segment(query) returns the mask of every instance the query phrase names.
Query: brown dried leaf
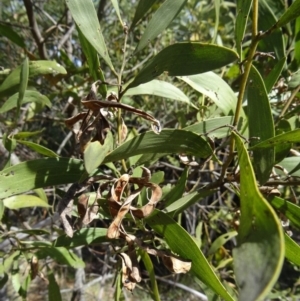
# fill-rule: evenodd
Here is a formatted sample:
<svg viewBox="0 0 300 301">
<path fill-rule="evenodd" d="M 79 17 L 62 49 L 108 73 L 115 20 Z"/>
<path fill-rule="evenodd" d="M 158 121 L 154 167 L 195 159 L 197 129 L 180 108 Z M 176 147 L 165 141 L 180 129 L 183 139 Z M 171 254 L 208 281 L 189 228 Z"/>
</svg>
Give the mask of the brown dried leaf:
<svg viewBox="0 0 300 301">
<path fill-rule="evenodd" d="M 82 112 L 65 120 L 65 124 L 70 128 L 74 126 L 73 125 L 79 121 L 84 119 L 87 113 L 88 112 Z"/>
<path fill-rule="evenodd" d="M 162 258 L 164 264 L 170 272 L 178 274 L 181 273 L 187 273 L 191 268 L 191 261 L 184 260 L 177 256 L 172 255 L 163 255 Z"/>
<path fill-rule="evenodd" d="M 103 115 L 101 111 L 100 111 L 93 125 L 95 127 L 96 131 L 95 135 L 92 140 L 93 141 L 98 141 L 103 145 L 107 134 L 110 129 L 110 127 L 109 123 L 105 117 Z"/>
<path fill-rule="evenodd" d="M 155 134 L 159 134 L 161 132 L 162 128 L 159 121 L 157 119 L 156 121 L 153 121 L 152 125 L 151 123 L 151 127 L 153 131 Z"/>
<path fill-rule="evenodd" d="M 131 248 L 130 246 L 129 256 L 131 260 L 132 264 L 132 269 L 130 274 L 130 278 L 136 282 L 140 282 L 142 279 L 140 274 L 139 265 L 137 259 L 137 255 L 134 247 L 133 244 Z"/>
<path fill-rule="evenodd" d="M 93 111 L 98 111 L 102 108 L 117 108 L 132 112 L 137 115 L 143 118 L 152 122 L 153 123 L 152 128 L 156 134 L 160 133 L 161 129 L 160 122 L 151 115 L 142 110 L 137 109 L 131 106 L 121 103 L 113 101 L 105 100 L 100 100 L 94 101 L 92 100 L 88 101 L 82 100 L 82 104 L 87 108 Z"/>
<path fill-rule="evenodd" d="M 120 254 L 119 254 L 122 260 L 122 283 L 124 287 L 130 291 L 132 291 L 133 290 L 135 286 L 135 282 L 133 282 L 130 278 L 130 274 L 132 270 L 132 263 L 130 258 L 126 253 L 122 253 Z"/>
<path fill-rule="evenodd" d="M 195 158 L 190 159 L 187 155 L 183 154 L 179 154 L 179 158 L 182 163 L 189 166 L 199 166 L 199 164 L 193 159 Z"/>
<path fill-rule="evenodd" d="M 107 231 L 107 238 L 112 239 L 116 239 L 120 237 L 120 233 L 119 228 L 121 222 L 118 218 L 118 220 L 115 221 L 115 219 L 109 227 Z"/>
<path fill-rule="evenodd" d="M 138 218 L 143 218 L 151 214 L 153 211 L 158 201 L 161 199 L 162 195 L 162 190 L 159 186 L 159 185 L 152 183 L 148 183 L 152 192 L 151 198 L 150 199 L 148 203 L 144 206 L 140 208 L 131 207 L 130 209 L 133 215 L 134 216 Z"/>
<path fill-rule="evenodd" d="M 135 250 L 132 250 L 131 256 L 130 256 L 125 253 L 121 253 L 119 254 L 122 260 L 122 283 L 125 288 L 131 291 L 135 288 L 136 283 L 141 281 L 140 273 L 138 267 Z M 131 260 L 134 259 L 135 263 Z"/>
<path fill-rule="evenodd" d="M 271 186 L 260 186 L 259 189 L 261 193 L 268 196 L 268 197 L 271 196 L 279 196 L 279 197 L 281 196 L 281 192 L 276 188 Z"/>
<path fill-rule="evenodd" d="M 103 145 L 107 132 L 110 128 L 109 123 L 101 112 L 98 107 L 94 108 L 90 109 L 86 112 L 79 113 L 79 114 L 66 120 L 65 122 L 67 126 L 71 127 L 78 121 L 82 120 L 80 128 L 76 134 L 76 140 L 80 145 L 80 149 L 82 154 L 90 141 L 98 141 Z M 98 81 L 92 84 L 91 89 L 89 93 L 82 101 L 97 101 L 97 97 L 96 95 L 97 89 L 97 85 Z"/>
<path fill-rule="evenodd" d="M 124 174 L 115 182 L 111 190 L 111 198 L 116 202 L 120 202 L 121 200 L 121 198 L 125 188 L 129 181 L 130 177 L 128 174 Z"/>
<path fill-rule="evenodd" d="M 148 168 L 144 167 L 141 167 L 143 171 L 142 176 L 142 177 L 147 184 L 150 180 L 151 178 L 151 172 Z"/>
<path fill-rule="evenodd" d="M 107 233 L 107 237 L 111 239 L 115 239 L 119 237 L 120 236 L 120 232 L 119 230 L 123 219 L 130 209 L 132 201 L 141 191 L 141 189 L 138 189 L 127 198 L 120 208 L 117 214 L 117 215 L 110 226 L 109 227 Z M 111 206 L 110 209 L 111 211 Z"/>
<path fill-rule="evenodd" d="M 97 81 L 92 84 L 89 94 L 83 99 L 90 100 L 97 100 L 97 87 L 98 81 Z"/>
<path fill-rule="evenodd" d="M 84 225 L 87 225 L 92 222 L 95 218 L 97 218 L 98 213 L 99 209 L 99 204 L 98 206 L 97 197 L 90 207 L 89 206 L 84 217 L 82 221 L 83 226 Z"/>
<path fill-rule="evenodd" d="M 127 136 L 128 132 L 127 126 L 126 125 L 122 117 L 121 135 L 121 141 L 118 143 L 120 143 L 124 142 Z"/>
<path fill-rule="evenodd" d="M 39 271 L 38 258 L 35 256 L 33 256 L 31 260 L 31 265 L 30 263 L 31 269 L 31 280 L 35 279 L 35 278 L 38 274 L 39 273 L 38 269 Z"/>
<path fill-rule="evenodd" d="M 110 226 L 109 227 L 107 233 L 107 237 L 110 239 L 115 239 L 119 237 L 120 235 L 120 234 L 119 230 L 123 219 L 128 212 L 130 208 L 130 204 L 129 202 L 125 202 L 121 207 L 117 215 Z"/>
<path fill-rule="evenodd" d="M 79 194 L 89 186 L 89 183 L 83 182 L 85 183 L 73 183 L 68 190 L 64 197 L 59 201 L 58 206 L 58 212 L 60 216 L 65 232 L 69 237 L 73 237 L 73 229 L 71 223 L 71 214 L 72 212 L 74 199 L 75 195 Z"/>
<path fill-rule="evenodd" d="M 78 213 L 79 216 L 81 220 L 83 220 L 86 214 L 88 205 L 89 197 L 88 195 L 82 194 L 78 199 L 77 207 Z"/>
<path fill-rule="evenodd" d="M 72 237 L 73 237 L 74 232 L 73 231 L 72 225 L 71 224 L 71 220 L 69 216 L 64 213 L 63 212 L 60 216 L 65 232 L 67 236 Z M 73 206 L 73 199 L 72 202 L 69 204 Z"/>
<path fill-rule="evenodd" d="M 131 281 L 127 278 L 123 284 L 126 289 L 132 292 L 134 289 L 136 285 L 136 283 Z"/>
</svg>

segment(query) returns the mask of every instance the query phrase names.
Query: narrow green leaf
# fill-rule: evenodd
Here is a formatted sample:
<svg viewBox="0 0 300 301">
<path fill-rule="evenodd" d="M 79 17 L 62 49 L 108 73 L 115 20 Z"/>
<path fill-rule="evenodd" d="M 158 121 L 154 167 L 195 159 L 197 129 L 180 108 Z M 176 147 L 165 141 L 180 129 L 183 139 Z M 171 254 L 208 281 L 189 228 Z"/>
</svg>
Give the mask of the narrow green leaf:
<svg viewBox="0 0 300 301">
<path fill-rule="evenodd" d="M 134 54 L 138 52 L 148 45 L 149 41 L 150 41 L 159 35 L 162 31 L 168 27 L 168 26 L 181 10 L 185 4 L 187 0 L 166 0 L 157 10 L 148 24 L 143 35 L 142 35 L 141 39 L 134 52 Z"/>
<path fill-rule="evenodd" d="M 286 56 L 284 36 L 281 29 L 277 29 L 270 34 L 264 37 L 260 42 L 258 46 L 258 50 L 262 52 L 273 52 L 276 60 L 270 61 L 270 64 L 276 64 L 278 60 Z M 258 28 L 263 31 L 267 30 L 271 27 L 276 23 L 277 19 L 273 11 L 266 0 L 261 0 L 257 3 L 259 3 L 259 7 L 258 14 L 259 12 L 258 23 Z"/>
<path fill-rule="evenodd" d="M 240 225 L 238 232 L 238 246 L 233 250 L 234 268 L 237 284 L 239 288 L 239 300 L 244 301 L 249 301 L 262 300 L 266 296 L 278 279 L 284 259 L 284 238 L 281 225 L 276 214 L 268 202 L 263 198 L 258 189 L 250 159 L 246 149 L 240 137 L 234 134 L 238 150 L 240 171 L 240 189 L 241 211 Z"/>
<path fill-rule="evenodd" d="M 232 301 L 234 300 L 229 294 L 224 287 L 214 272 L 212 268 L 199 248 L 196 244 L 191 236 L 179 225 L 171 218 L 166 214 L 158 210 L 155 210 L 154 213 L 145 219 L 146 223 L 156 232 L 160 235 L 162 235 L 171 249 L 174 253 L 179 255 L 184 259 L 192 261 L 192 267 L 191 271 L 204 283 L 210 287 L 225 300 Z"/>
<path fill-rule="evenodd" d="M 17 120 L 18 120 L 20 112 L 20 108 L 24 98 L 27 87 L 29 75 L 29 64 L 28 57 L 26 57 L 22 65 L 21 64 L 20 81 L 19 90 L 17 102 L 16 119 Z"/>
<path fill-rule="evenodd" d="M 216 191 L 203 189 L 203 190 L 196 191 L 191 193 L 189 193 L 181 198 L 178 199 L 171 204 L 166 207 L 163 211 L 169 215 L 174 216 L 175 216 L 184 211 L 185 209 L 198 202 L 202 199 L 214 193 Z"/>
<path fill-rule="evenodd" d="M 39 144 L 34 143 L 34 142 L 22 140 L 17 140 L 18 143 L 28 146 L 31 149 L 38 153 L 48 157 L 58 157 L 58 155 L 56 153 L 49 149 Z"/>
<path fill-rule="evenodd" d="M 8 133 L 4 133 L 2 138 L 4 146 L 9 152 L 10 153 L 15 149 L 17 144 L 16 145 L 16 140 L 13 138 L 8 137 L 7 134 Z"/>
<path fill-rule="evenodd" d="M 151 0 L 143 1 L 145 0 L 140 0 L 137 6 L 134 17 L 132 23 L 130 27 L 130 32 L 138 22 L 144 17 L 147 12 L 153 5 L 157 0 Z"/>
<path fill-rule="evenodd" d="M 21 286 L 18 292 L 19 294 L 23 299 L 24 300 L 26 300 L 27 296 L 27 295 L 31 281 L 31 276 L 32 275 L 28 274 L 25 279 L 21 285 Z"/>
<path fill-rule="evenodd" d="M 85 169 L 88 174 L 91 174 L 103 161 L 106 155 L 112 150 L 113 146 L 113 137 L 111 133 L 112 132 L 108 132 L 103 145 L 101 145 L 99 141 L 95 141 L 90 143 L 87 147 L 84 152 L 84 161 Z"/>
<path fill-rule="evenodd" d="M 157 301 L 161 301 L 159 292 L 155 275 L 155 271 L 150 257 L 147 252 L 139 248 L 138 250 L 138 254 L 140 255 L 146 269 L 148 273 L 150 279 L 151 285 L 151 293 L 153 300 Z"/>
<path fill-rule="evenodd" d="M 51 74 L 54 76 L 58 74 L 65 74 L 67 73 L 64 67 L 54 61 L 46 61 L 42 60 L 40 61 L 30 61 L 29 64 L 29 77 L 32 77 L 38 75 L 42 75 Z M 10 73 L 6 78 L 0 87 L 0 92 L 4 91 L 19 84 L 20 78 L 21 67 L 19 66 Z"/>
<path fill-rule="evenodd" d="M 226 116 L 222 117 L 219 117 L 206 120 L 201 122 L 195 123 L 191 125 L 184 128 L 184 130 L 193 132 L 200 135 L 208 135 L 209 137 L 216 138 L 223 138 L 228 136 L 231 134 L 231 130 L 227 127 L 225 126 L 232 124 L 233 118 L 233 116 Z M 238 130 L 240 130 L 242 126 L 243 120 L 243 118 L 240 118 L 240 121 L 238 125 Z"/>
<path fill-rule="evenodd" d="M 156 154 L 152 153 L 148 154 L 144 154 L 139 156 L 139 154 L 137 157 L 133 157 L 133 159 L 137 158 L 137 161 L 133 160 L 130 163 L 131 167 L 133 165 L 141 165 L 146 164 L 153 165 L 150 163 L 153 163 L 157 161 L 158 159 L 168 155 L 169 154 L 160 153 Z"/>
<path fill-rule="evenodd" d="M 5 207 L 2 200 L 1 202 L 0 200 L 0 223 L 2 219 L 4 214 Z"/>
<path fill-rule="evenodd" d="M 275 132 L 272 114 L 268 97 L 267 92 L 262 79 L 259 73 L 254 66 L 252 66 L 249 77 L 249 82 L 247 90 L 248 107 L 249 137 L 259 137 L 261 142 L 274 136 Z M 253 150 L 254 166 L 257 178 L 261 185 L 268 180 L 272 169 L 275 163 L 275 154 L 274 147 L 270 147 L 266 149 L 257 149 Z M 258 143 L 258 140 L 253 140 L 251 144 L 254 145 Z"/>
<path fill-rule="evenodd" d="M 189 170 L 188 166 L 187 168 L 186 166 L 185 168 L 176 184 L 166 196 L 164 197 L 165 201 L 164 203 L 165 207 L 167 207 L 172 204 L 180 198 L 181 198 L 186 188 L 186 181 L 188 176 Z"/>
<path fill-rule="evenodd" d="M 92 0 L 84 0 L 86 1 L 78 0 L 66 0 L 67 5 L 77 25 L 80 29 L 83 34 L 100 55 L 105 61 L 112 70 L 114 70 L 102 33 L 98 20 L 96 11 Z"/>
<path fill-rule="evenodd" d="M 64 247 L 58 247 L 47 246 L 43 247 L 40 247 L 38 251 L 34 254 L 40 259 L 44 259 L 48 257 L 48 256 L 56 261 L 61 264 L 65 264 L 74 268 L 81 268 L 85 267 L 85 263 L 74 253 L 68 250 Z"/>
<path fill-rule="evenodd" d="M 7 257 L 5 258 L 4 263 L 4 272 L 9 272 L 11 269 L 14 262 L 17 261 L 21 254 L 20 251 L 16 251 L 14 252 Z"/>
<path fill-rule="evenodd" d="M 270 204 L 277 210 L 281 212 L 283 214 L 290 220 L 293 225 L 299 229 L 300 229 L 300 207 L 297 205 L 283 199 L 279 197 L 273 197 L 269 199 Z"/>
<path fill-rule="evenodd" d="M 281 161 L 285 158 L 288 157 L 289 154 L 293 144 L 292 143 L 288 144 L 284 144 L 286 143 L 282 144 L 279 144 L 275 146 L 275 164 L 276 164 Z M 284 119 L 282 119 L 277 123 L 276 130 L 276 136 L 278 136 L 278 135 L 290 132 L 292 129 L 290 122 Z"/>
<path fill-rule="evenodd" d="M 208 251 L 207 255 L 211 255 L 217 252 L 219 248 L 221 248 L 227 241 L 231 239 L 237 235 L 237 233 L 236 231 L 232 231 L 227 233 L 226 233 L 220 236 L 213 242 Z"/>
<path fill-rule="evenodd" d="M 11 271 L 11 282 L 14 289 L 18 294 L 19 288 L 20 290 L 21 284 L 20 275 L 19 264 L 18 260 L 17 260 L 13 262 L 13 267 Z"/>
<path fill-rule="evenodd" d="M 135 78 L 127 87 L 126 90 L 152 80 L 164 72 L 168 72 L 168 76 L 180 76 L 197 74 L 217 69 L 235 61 L 238 57 L 237 53 L 228 48 L 223 47 L 211 44 L 199 43 L 178 43 L 167 47 L 160 52 L 146 64 L 146 65 Z"/>
<path fill-rule="evenodd" d="M 213 138 L 222 138 L 230 136 L 231 130 L 226 125 L 232 124 L 233 116 L 226 116 L 222 117 L 214 118 L 199 122 L 183 128 L 183 130 L 192 132 L 199 135 L 206 135 Z M 168 155 L 163 153 L 158 154 L 145 154 L 140 157 L 137 162 L 133 163 L 139 165 L 149 162 L 153 162 L 166 155 Z M 237 129 L 240 131 L 243 125 L 243 118 L 241 117 L 237 126 Z"/>
<path fill-rule="evenodd" d="M 50 108 L 52 105 L 49 99 L 44 95 L 36 91 L 34 91 L 26 90 L 23 98 L 20 105 L 31 102 L 36 102 L 42 104 L 43 106 L 47 106 Z M 18 103 L 19 93 L 15 93 L 15 94 L 8 98 L 5 103 L 4 103 L 0 109 L 0 113 L 3 113 L 17 107 Z"/>
<path fill-rule="evenodd" d="M 299 257 L 300 251 L 300 247 L 298 243 L 297 243 L 290 237 L 285 233 L 284 237 L 285 239 L 285 255 L 288 260 L 293 263 L 299 266 L 300 266 L 300 255 Z"/>
<path fill-rule="evenodd" d="M 34 189 L 34 193 L 38 195 L 38 197 L 39 197 L 44 201 L 47 203 L 48 203 L 48 198 L 46 194 L 44 189 L 42 188 L 37 188 L 39 189 Z"/>
<path fill-rule="evenodd" d="M 115 286 L 114 297 L 114 301 L 120 301 L 122 290 L 122 276 L 120 271 L 119 271 L 116 276 L 115 279 Z"/>
<path fill-rule="evenodd" d="M 126 91 L 125 95 L 127 96 L 136 95 L 143 95 L 145 94 L 158 96 L 171 99 L 176 100 L 187 103 L 188 104 L 197 108 L 197 107 L 192 104 L 189 99 L 180 89 L 173 85 L 167 82 L 158 80 L 153 80 L 151 81 L 146 83 L 130 89 Z"/>
<path fill-rule="evenodd" d="M 9 26 L 4 24 L 0 24 L 0 36 L 4 36 L 10 40 L 12 42 L 20 47 L 25 48 L 26 45 L 25 44 L 24 39 Z"/>
<path fill-rule="evenodd" d="M 285 25 L 293 20 L 298 17 L 299 17 L 300 13 L 300 0 L 296 0 L 292 2 L 292 3 L 289 7 L 279 19 L 277 23 L 275 24 L 277 28 Z"/>
<path fill-rule="evenodd" d="M 121 17 L 119 7 L 118 0 L 111 0 L 112 4 L 115 9 L 120 22 L 122 26 L 124 25 Z"/>
<path fill-rule="evenodd" d="M 153 173 L 151 177 L 150 182 L 157 184 L 159 184 L 163 183 L 165 179 L 165 175 L 164 171 L 158 171 L 154 173 Z"/>
<path fill-rule="evenodd" d="M 214 1 L 215 13 L 215 17 L 214 34 L 211 42 L 212 44 L 216 44 L 217 36 L 218 38 L 218 33 L 220 18 L 220 10 L 221 2 L 220 0 L 216 0 Z"/>
<path fill-rule="evenodd" d="M 223 113 L 227 115 L 231 112 L 235 111 L 237 101 L 237 97 L 229 85 L 218 75 L 213 72 L 206 72 L 206 73 L 189 76 L 177 77 L 189 85 L 197 91 L 208 97 L 215 102 L 217 106 L 221 109 Z"/>
<path fill-rule="evenodd" d="M 0 288 L 3 288 L 7 282 L 9 278 L 7 273 L 1 273 L 0 276 Z"/>
<path fill-rule="evenodd" d="M 48 282 L 49 280 L 48 289 L 48 297 L 49 301 L 62 301 L 62 298 L 60 293 L 60 289 L 55 279 L 53 272 L 50 272 L 48 275 Z"/>
<path fill-rule="evenodd" d="M 238 0 L 236 6 L 237 4 L 237 13 L 235 27 L 236 45 L 237 51 L 240 57 L 241 60 L 242 58 L 242 44 L 244 37 L 245 31 L 247 26 L 247 22 L 249 17 L 250 9 L 252 5 L 252 0 Z"/>
<path fill-rule="evenodd" d="M 53 246 L 58 247 L 74 248 L 80 246 L 85 246 L 93 244 L 97 244 L 108 241 L 107 235 L 107 228 L 83 228 L 79 230 L 74 232 L 74 236 L 71 238 L 64 234 L 64 235 L 60 236 L 53 242 Z"/>
<path fill-rule="evenodd" d="M 291 74 L 291 77 L 288 83 L 288 88 L 290 89 L 294 89 L 298 87 L 300 78 L 300 69 L 297 70 L 297 71 Z M 294 116 L 293 114 L 291 115 L 289 113 L 293 113 L 294 110 L 290 110 L 292 111 L 290 112 L 285 115 L 285 118 L 291 118 L 289 117 Z M 297 113 L 298 111 L 296 110 L 300 108 L 299 107 L 296 107 L 295 109 Z"/>
<path fill-rule="evenodd" d="M 13 136 L 16 140 L 29 138 L 30 137 L 41 134 L 45 129 L 46 128 L 42 128 L 41 130 L 30 132 L 18 132 L 18 133 L 13 135 Z"/>
<path fill-rule="evenodd" d="M 51 243 L 48 241 L 43 241 L 27 240 L 23 240 L 20 242 L 24 245 L 28 245 L 32 247 L 39 248 L 47 247 L 51 247 Z"/>
<path fill-rule="evenodd" d="M 49 231 L 42 229 L 21 229 L 23 230 L 19 230 L 14 233 L 26 233 L 26 234 L 35 236 L 36 235 L 50 235 L 50 231 Z"/>
<path fill-rule="evenodd" d="M 51 74 L 55 75 L 60 74 L 67 74 L 67 72 L 63 66 L 54 61 L 46 61 L 42 60 L 40 61 L 31 61 L 29 64 L 29 72 L 30 76 L 34 76 L 43 74 L 43 75 L 47 74 Z"/>
<path fill-rule="evenodd" d="M 283 145 L 288 144 L 286 145 L 293 143 L 300 142 L 300 129 L 297 129 L 292 131 L 281 134 L 271 138 L 258 143 L 250 148 L 252 150 L 256 149 L 260 149 L 269 148 L 278 145 Z"/>
<path fill-rule="evenodd" d="M 265 79 L 264 78 L 264 82 L 266 89 L 267 93 L 271 93 L 270 92 L 276 83 L 279 77 L 280 76 L 284 66 L 286 63 L 286 57 L 282 57 L 276 64 L 272 69 Z"/>
<path fill-rule="evenodd" d="M 296 156 L 298 157 L 290 157 L 286 158 L 279 163 L 280 166 L 285 169 L 285 171 L 289 174 L 287 175 L 292 175 L 296 177 L 300 177 L 300 157 Z M 283 173 L 279 170 L 278 169 L 278 174 Z M 287 174 L 285 173 L 284 173 L 285 176 Z"/>
<path fill-rule="evenodd" d="M 101 68 L 97 51 L 95 49 L 82 33 L 80 29 L 77 26 L 78 35 L 82 49 L 87 60 L 90 75 L 91 75 L 94 81 L 100 80 L 104 82 L 105 80 L 104 75 L 101 69 Z M 106 98 L 107 90 L 107 86 L 104 84 L 100 84 L 98 89 L 103 98 Z"/>
<path fill-rule="evenodd" d="M 84 170 L 84 168 L 82 160 L 65 158 L 47 158 L 43 159 L 40 159 L 24 162 L 5 169 L 0 172 L 0 199 L 3 198 L 10 197 L 11 195 L 23 193 L 33 189 L 54 185 L 58 185 L 77 182 Z"/>
<path fill-rule="evenodd" d="M 10 209 L 17 209 L 31 207 L 51 207 L 45 201 L 36 196 L 32 195 L 16 195 L 18 196 L 13 196 L 5 199 L 3 200 L 4 206 Z"/>
<path fill-rule="evenodd" d="M 211 147 L 207 141 L 194 133 L 182 130 L 173 130 L 165 129 L 158 135 L 152 132 L 143 133 L 132 139 L 127 141 L 113 151 L 104 159 L 104 163 L 124 159 L 140 154 L 153 153 L 153 154 L 162 153 L 164 154 L 169 153 L 184 153 L 204 158 L 209 157 L 212 153 Z"/>
<path fill-rule="evenodd" d="M 294 49 L 294 57 L 293 61 L 292 66 L 295 65 L 294 67 L 294 71 L 295 70 L 299 69 L 300 65 L 300 17 L 297 17 L 295 24 L 295 30 L 294 34 L 295 38 Z"/>
</svg>

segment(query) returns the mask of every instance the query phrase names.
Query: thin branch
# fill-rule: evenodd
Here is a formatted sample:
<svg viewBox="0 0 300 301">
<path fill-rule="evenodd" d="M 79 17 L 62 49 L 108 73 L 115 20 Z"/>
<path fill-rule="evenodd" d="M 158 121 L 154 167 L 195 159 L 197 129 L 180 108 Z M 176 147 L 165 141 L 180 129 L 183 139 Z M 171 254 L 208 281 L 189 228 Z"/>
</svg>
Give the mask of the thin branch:
<svg viewBox="0 0 300 301">
<path fill-rule="evenodd" d="M 72 134 L 71 130 L 61 143 L 57 151 L 57 154 L 60 155 L 63 149 L 66 144 L 70 139 L 72 137 L 73 133 Z"/>
<path fill-rule="evenodd" d="M 68 40 L 72 34 L 75 28 L 75 24 L 73 23 L 72 25 L 66 33 L 61 39 L 57 46 L 58 49 L 61 49 L 62 47 Z"/>
<path fill-rule="evenodd" d="M 234 116 L 233 127 L 237 125 L 240 117 L 240 113 L 242 108 L 242 104 L 244 97 L 247 85 L 252 64 L 253 59 L 256 53 L 256 49 L 261 37 L 261 33 L 257 32 L 258 12 L 258 0 L 253 0 L 252 27 L 252 41 L 250 46 L 246 64 L 244 72 L 242 76 L 238 97 L 236 108 Z M 230 150 L 229 155 L 222 167 L 221 179 L 225 176 L 227 168 L 228 168 L 234 157 L 233 153 L 235 148 L 235 140 L 232 133 L 230 144 Z"/>
<path fill-rule="evenodd" d="M 170 285 L 172 285 L 176 287 L 180 288 L 190 293 L 199 298 L 199 300 L 204 301 L 208 301 L 208 300 L 207 296 L 203 294 L 198 291 L 180 283 L 173 281 L 169 280 L 159 276 L 155 276 L 156 278 L 157 279 Z"/>
<path fill-rule="evenodd" d="M 26 10 L 28 19 L 32 34 L 38 48 L 39 55 L 41 59 L 48 59 L 48 56 L 45 45 L 44 40 L 41 34 L 36 21 L 33 10 L 33 6 L 31 0 L 23 0 Z"/>
<path fill-rule="evenodd" d="M 298 93 L 300 89 L 300 84 L 292 93 L 291 95 L 284 106 L 284 107 L 281 112 L 279 116 L 279 119 L 281 119 L 284 115 L 290 106 L 292 102 Z"/>
<path fill-rule="evenodd" d="M 23 29 L 30 30 L 30 27 L 28 26 L 26 26 L 18 24 L 13 23 L 0 20 L 0 24 L 6 25 L 10 27 L 14 27 Z"/>
</svg>

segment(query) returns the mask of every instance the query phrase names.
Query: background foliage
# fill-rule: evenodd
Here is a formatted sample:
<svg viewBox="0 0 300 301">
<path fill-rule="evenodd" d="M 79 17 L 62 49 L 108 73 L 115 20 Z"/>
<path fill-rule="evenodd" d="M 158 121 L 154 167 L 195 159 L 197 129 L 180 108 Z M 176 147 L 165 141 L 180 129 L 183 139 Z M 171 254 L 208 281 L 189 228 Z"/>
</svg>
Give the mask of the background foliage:
<svg viewBox="0 0 300 301">
<path fill-rule="evenodd" d="M 0 288 L 1 300 L 16 298 L 32 300 L 120 300 L 124 299 L 169 300 L 254 300 L 299 298 L 299 235 L 300 219 L 299 196 L 299 83 L 300 45 L 298 39 L 300 24 L 300 1 L 247 1 L 191 1 L 183 0 L 147 1 L 83 0 L 49 1 L 4 1 L 0 3 L 1 10 L 0 27 L 0 137 L 0 203 L 1 233 Z"/>
</svg>

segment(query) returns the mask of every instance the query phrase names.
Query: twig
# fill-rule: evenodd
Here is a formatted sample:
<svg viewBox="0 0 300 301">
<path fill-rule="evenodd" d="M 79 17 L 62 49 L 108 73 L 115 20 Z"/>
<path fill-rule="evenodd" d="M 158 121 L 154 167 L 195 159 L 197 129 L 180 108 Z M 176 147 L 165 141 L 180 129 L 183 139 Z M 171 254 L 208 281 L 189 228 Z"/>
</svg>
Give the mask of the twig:
<svg viewBox="0 0 300 301">
<path fill-rule="evenodd" d="M 60 148 L 58 148 L 56 153 L 59 155 L 61 154 L 62 150 L 71 137 L 72 137 L 73 133 L 71 132 L 70 131 L 61 143 L 59 147 Z"/>
<path fill-rule="evenodd" d="M 63 198 L 59 201 L 58 208 L 58 212 L 60 216 L 65 232 L 69 237 L 73 237 L 73 231 L 72 226 L 70 221 L 70 217 L 73 207 L 73 205 L 74 197 L 79 193 L 86 189 L 86 188 L 90 185 L 85 182 L 83 183 L 73 183 L 69 188 L 67 192 Z"/>
<path fill-rule="evenodd" d="M 85 285 L 83 287 L 84 290 L 93 285 L 101 281 L 105 281 L 113 278 L 116 276 L 113 274 L 108 274 L 110 275 L 100 276 L 98 277 L 89 282 Z M 66 293 L 72 292 L 74 290 L 71 288 L 69 289 L 64 289 L 60 290 L 60 292 L 61 294 Z"/>
<path fill-rule="evenodd" d="M 281 119 L 286 112 L 290 106 L 295 97 L 299 91 L 300 89 L 300 84 L 292 93 L 284 106 L 284 107 L 281 112 L 279 116 L 279 120 Z"/>
<path fill-rule="evenodd" d="M 75 276 L 75 280 L 72 297 L 71 301 L 72 300 L 84 301 L 85 299 L 84 293 L 85 291 L 84 285 L 85 279 L 85 272 L 84 268 L 77 268 L 76 271 Z M 81 259 L 82 259 L 82 252 L 81 248 L 76 248 L 74 251 L 77 256 Z"/>
<path fill-rule="evenodd" d="M 156 278 L 157 279 L 170 285 L 172 285 L 176 287 L 180 288 L 194 295 L 200 299 L 202 301 L 208 301 L 208 300 L 207 296 L 187 286 L 180 283 L 169 280 L 159 276 L 155 276 Z"/>
<path fill-rule="evenodd" d="M 61 48 L 66 42 L 70 37 L 75 28 L 75 24 L 73 23 L 72 25 L 66 33 L 62 38 L 58 44 L 57 46 L 58 50 L 61 49 Z"/>
<path fill-rule="evenodd" d="M 32 34 L 38 48 L 38 53 L 39 51 L 40 58 L 45 59 L 45 60 L 48 59 L 48 56 L 44 42 L 44 40 L 41 34 L 36 21 L 33 10 L 33 6 L 31 0 L 23 0 L 26 10 Z"/>
<path fill-rule="evenodd" d="M 244 72 L 242 78 L 239 90 L 238 98 L 232 126 L 235 127 L 237 126 L 239 120 L 242 107 L 242 103 L 244 98 L 245 92 L 251 69 L 253 58 L 254 58 L 259 41 L 261 38 L 261 33 L 257 30 L 258 18 L 258 0 L 253 0 L 252 27 L 252 39 L 246 64 Z M 221 179 L 225 176 L 227 168 L 228 168 L 234 158 L 235 140 L 232 133 L 230 144 L 230 148 L 229 155 L 222 167 Z"/>
<path fill-rule="evenodd" d="M 9 22 L 3 21 L 1 19 L 0 24 L 3 24 L 11 27 L 15 27 L 23 29 L 30 30 L 30 28 L 31 27 L 22 25 Z"/>
<path fill-rule="evenodd" d="M 59 220 L 59 215 L 60 214 L 56 213 L 54 215 L 45 219 L 40 222 L 39 222 L 32 227 L 32 229 L 42 229 L 54 223 L 58 220 Z M 0 243 L 0 249 L 3 250 L 7 251 L 6 249 L 10 244 L 11 246 L 11 239 L 23 240 L 24 239 L 30 235 L 31 234 L 23 233 L 17 233 L 16 238 L 11 237 L 7 239 Z"/>
</svg>

